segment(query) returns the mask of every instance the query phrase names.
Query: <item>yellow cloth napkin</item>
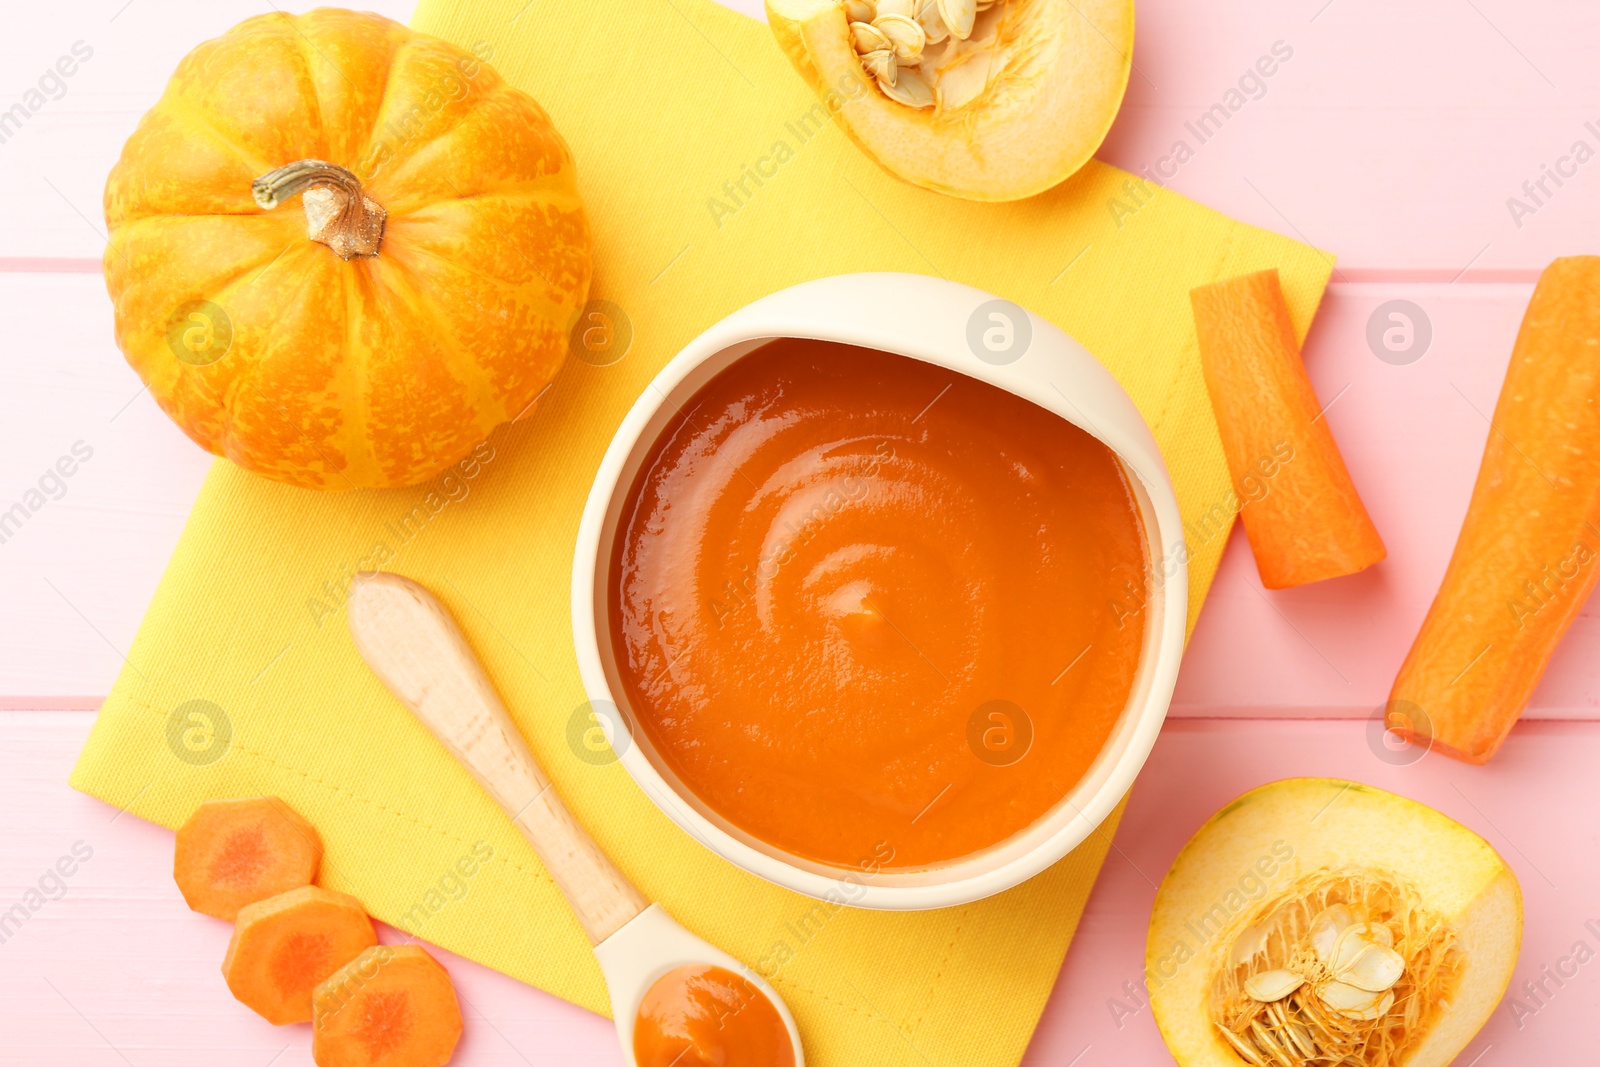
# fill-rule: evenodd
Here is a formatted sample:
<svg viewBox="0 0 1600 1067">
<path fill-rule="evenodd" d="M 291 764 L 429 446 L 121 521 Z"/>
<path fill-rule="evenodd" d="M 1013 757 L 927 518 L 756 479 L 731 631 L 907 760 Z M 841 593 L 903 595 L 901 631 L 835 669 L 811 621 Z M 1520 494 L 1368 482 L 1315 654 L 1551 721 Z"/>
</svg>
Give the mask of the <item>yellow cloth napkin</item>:
<svg viewBox="0 0 1600 1067">
<path fill-rule="evenodd" d="M 1057 322 L 1111 367 L 1155 428 L 1191 527 L 1192 623 L 1223 547 L 1230 484 L 1197 361 L 1187 290 L 1220 277 L 1277 266 L 1302 335 L 1325 286 L 1331 260 L 1310 248 L 1237 223 L 1096 162 L 1059 189 L 1020 204 L 974 205 L 918 190 L 886 176 L 826 121 L 762 24 L 701 0 L 422 0 L 416 26 L 478 51 L 542 103 L 571 143 L 596 236 L 596 296 L 620 307 L 633 328 L 628 355 L 606 368 L 571 362 L 534 412 L 493 436 L 472 467 L 417 489 L 343 494 L 300 491 L 253 477 L 216 463 L 72 778 L 74 786 L 172 828 L 206 797 L 277 793 L 321 829 L 327 845 L 322 882 L 358 896 L 377 917 L 598 1012 L 608 1007 L 601 977 L 579 928 L 534 857 L 479 788 L 376 682 L 353 651 L 343 623 L 343 593 L 353 571 L 377 564 L 423 581 L 453 609 L 562 796 L 628 875 L 692 930 L 748 962 L 784 960 L 773 982 L 795 1011 L 813 1067 L 1015 1065 L 1024 1051 L 1115 828 L 1113 819 L 1064 862 L 1007 894 L 965 907 L 911 915 L 835 910 L 743 874 L 673 827 L 617 766 L 586 763 L 569 743 L 569 721 L 582 703 L 568 620 L 569 569 L 577 520 L 597 462 L 623 413 L 657 369 L 694 335 L 741 305 L 788 284 L 841 271 L 894 270 L 937 274 L 995 292 Z"/>
</svg>

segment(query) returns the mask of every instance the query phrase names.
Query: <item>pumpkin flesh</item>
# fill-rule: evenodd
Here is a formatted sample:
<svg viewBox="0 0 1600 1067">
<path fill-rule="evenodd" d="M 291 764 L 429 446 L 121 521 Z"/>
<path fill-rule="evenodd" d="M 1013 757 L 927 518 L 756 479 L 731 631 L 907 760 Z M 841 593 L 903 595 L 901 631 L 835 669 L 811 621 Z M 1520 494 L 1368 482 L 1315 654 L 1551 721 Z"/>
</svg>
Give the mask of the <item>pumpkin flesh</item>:
<svg viewBox="0 0 1600 1067">
<path fill-rule="evenodd" d="M 855 143 L 887 171 L 910 183 L 960 198 L 983 201 L 1008 201 L 1035 195 L 1063 181 L 1088 161 L 1104 139 L 1120 107 L 1130 73 L 1134 23 L 1132 0 L 1000 0 L 979 15 L 973 38 L 994 34 L 999 40 L 982 91 L 962 90 L 960 105 L 917 110 L 889 99 L 865 72 L 851 38 L 844 0 L 765 0 L 769 25 L 788 58 Z"/>
<path fill-rule="evenodd" d="M 1488 843 L 1466 827 L 1415 801 L 1367 785 L 1336 779 L 1298 778 L 1264 784 L 1233 800 L 1209 819 L 1183 847 L 1157 892 L 1148 930 L 1145 975 L 1153 1015 L 1171 1054 L 1181 1067 L 1244 1067 L 1250 1062 L 1227 1043 L 1211 1010 L 1210 993 L 1218 972 L 1232 968 L 1258 905 L 1268 905 L 1300 879 L 1320 871 L 1380 871 L 1408 887 L 1453 937 L 1459 970 L 1446 999 L 1430 1011 L 1410 1014 L 1402 1002 L 1386 1026 L 1405 1031 L 1405 1019 L 1421 1016 L 1420 1028 L 1411 1033 L 1399 1067 L 1446 1067 L 1471 1040 L 1496 1008 L 1510 981 L 1522 941 L 1522 897 L 1516 875 Z M 1279 1062 L 1308 1063 L 1311 1058 L 1298 1055 Z M 1364 1063 L 1393 1063 L 1383 1057 L 1360 1059 Z"/>
</svg>

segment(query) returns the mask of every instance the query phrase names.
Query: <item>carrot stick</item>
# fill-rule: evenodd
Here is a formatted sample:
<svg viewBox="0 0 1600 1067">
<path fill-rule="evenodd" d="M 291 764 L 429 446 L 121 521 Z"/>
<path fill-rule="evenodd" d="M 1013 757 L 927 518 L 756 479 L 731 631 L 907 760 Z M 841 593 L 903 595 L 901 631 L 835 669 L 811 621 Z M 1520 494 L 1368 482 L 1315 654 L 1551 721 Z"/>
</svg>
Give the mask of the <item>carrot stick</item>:
<svg viewBox="0 0 1600 1067">
<path fill-rule="evenodd" d="M 1235 492 L 1243 507 L 1240 512 L 1261 579 L 1266 588 L 1281 589 L 1355 573 L 1383 560 L 1387 552 L 1354 487 L 1307 376 L 1275 269 L 1202 286 L 1190 291 L 1203 370 Z"/>
<path fill-rule="evenodd" d="M 1468 762 L 1482 764 L 1497 750 L 1532 694 L 1553 651 L 1595 585 L 1600 555 L 1600 256 L 1557 258 L 1540 276 L 1517 337 L 1464 523 L 1440 588 L 1393 686 L 1387 711 L 1389 727 Z"/>
</svg>

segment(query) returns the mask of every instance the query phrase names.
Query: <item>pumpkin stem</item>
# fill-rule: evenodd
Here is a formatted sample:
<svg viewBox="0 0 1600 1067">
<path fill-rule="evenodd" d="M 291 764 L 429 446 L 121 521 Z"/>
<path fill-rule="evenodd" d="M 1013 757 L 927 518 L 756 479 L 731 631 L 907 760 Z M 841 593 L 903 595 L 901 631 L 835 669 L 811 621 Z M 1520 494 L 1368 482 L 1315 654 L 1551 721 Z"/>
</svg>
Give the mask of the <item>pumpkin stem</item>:
<svg viewBox="0 0 1600 1067">
<path fill-rule="evenodd" d="M 296 195 L 301 195 L 310 239 L 323 243 L 345 260 L 358 256 L 377 256 L 387 214 L 381 206 L 363 194 L 359 179 L 350 171 L 329 162 L 307 159 L 288 164 L 255 179 L 252 184 L 252 195 L 259 207 L 270 210 Z"/>
</svg>

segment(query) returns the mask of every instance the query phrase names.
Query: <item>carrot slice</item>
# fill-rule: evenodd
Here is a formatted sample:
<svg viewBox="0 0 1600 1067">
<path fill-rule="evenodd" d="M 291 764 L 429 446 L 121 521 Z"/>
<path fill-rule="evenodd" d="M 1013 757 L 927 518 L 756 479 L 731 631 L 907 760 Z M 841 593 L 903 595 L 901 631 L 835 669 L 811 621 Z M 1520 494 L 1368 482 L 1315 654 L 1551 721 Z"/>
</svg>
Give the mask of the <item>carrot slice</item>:
<svg viewBox="0 0 1600 1067">
<path fill-rule="evenodd" d="M 243 906 L 313 882 L 322 856 L 322 844 L 315 829 L 277 797 L 205 801 L 177 831 L 173 875 L 188 905 L 195 911 L 232 921 Z"/>
<path fill-rule="evenodd" d="M 381 945 L 369 949 L 323 982 L 316 990 L 312 1053 L 318 1067 L 442 1067 L 450 1058 L 462 1031 L 460 1009 L 448 973 L 431 955 L 416 945 L 391 946 Z"/>
<path fill-rule="evenodd" d="M 1595 585 L 1600 557 L 1600 256 L 1557 258 L 1541 275 L 1522 322 L 1501 391 L 1468 510 L 1442 584 L 1394 684 L 1387 709 L 1389 728 L 1471 763 L 1486 763 L 1503 741 L 1532 694 L 1554 650 Z"/>
<path fill-rule="evenodd" d="M 313 1017 L 312 993 L 323 980 L 376 943 L 374 927 L 359 901 L 348 895 L 313 886 L 304 886 L 241 908 L 222 969 L 232 995 L 273 1024 L 310 1021 Z"/>
<path fill-rule="evenodd" d="M 1190 292 L 1203 370 L 1244 525 L 1263 585 L 1278 590 L 1354 573 L 1385 559 L 1386 550 L 1351 480 L 1307 376 L 1276 270 L 1268 270 L 1199 287 Z"/>
</svg>

